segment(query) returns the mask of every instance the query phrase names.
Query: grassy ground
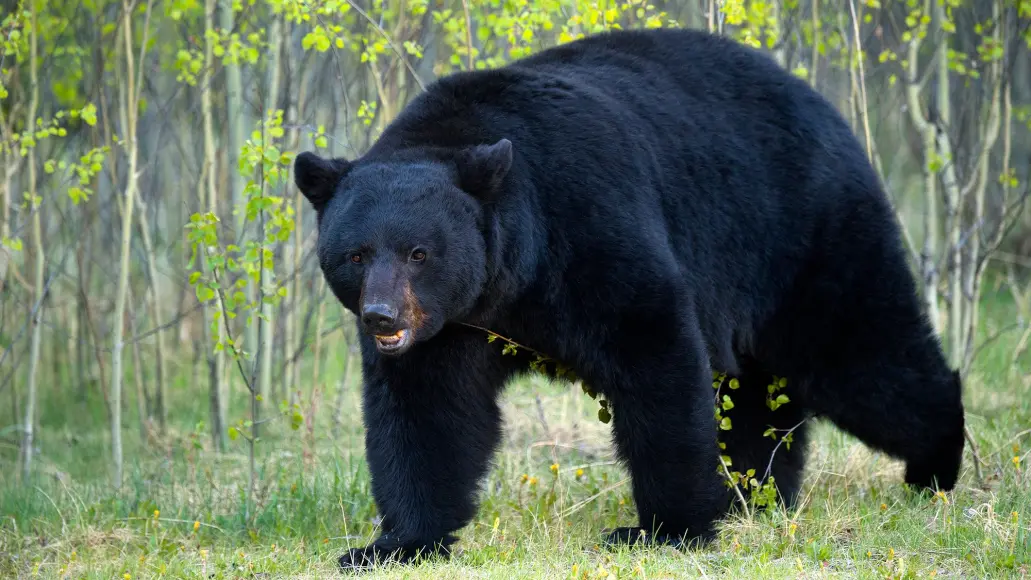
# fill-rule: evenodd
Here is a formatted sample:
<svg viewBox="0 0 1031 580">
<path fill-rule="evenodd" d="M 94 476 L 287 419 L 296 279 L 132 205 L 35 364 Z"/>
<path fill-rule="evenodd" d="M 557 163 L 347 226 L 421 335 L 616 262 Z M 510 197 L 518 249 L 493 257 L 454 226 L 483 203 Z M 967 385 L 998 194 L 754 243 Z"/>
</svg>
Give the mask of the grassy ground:
<svg viewBox="0 0 1031 580">
<path fill-rule="evenodd" d="M 1026 577 L 1031 573 L 1031 381 L 1027 356 L 1015 367 L 1010 361 L 1015 334 L 995 339 L 981 351 L 967 387 L 968 422 L 982 460 L 980 481 L 968 447 L 961 482 L 953 493 L 933 498 L 908 492 L 901 486 L 902 464 L 872 451 L 828 424 L 818 424 L 810 445 L 804 500 L 794 511 L 775 510 L 750 517 L 734 516 L 724 522 L 719 541 L 709 549 L 681 553 L 671 549 L 607 551 L 596 547 L 603 528 L 636 522 L 626 473 L 613 462 L 606 426 L 596 420 L 597 404 L 567 384 L 528 379 L 513 386 L 505 397 L 507 438 L 484 487 L 482 506 L 475 521 L 461 533 L 460 552 L 450 561 L 381 570 L 368 578 L 597 578 L 604 577 L 839 578 Z M 0 439 L 0 577 L 139 578 L 336 577 L 335 558 L 348 547 L 362 545 L 374 538 L 376 518 L 361 452 L 361 425 L 355 384 L 346 385 L 344 423 L 332 438 L 329 404 L 335 393 L 302 401 L 314 419 L 296 432 L 277 422 L 260 445 L 260 487 L 255 508 L 246 508 L 247 457 L 241 440 L 225 455 L 213 454 L 205 427 L 195 424 L 206 415 L 206 396 L 183 375 L 172 388 L 174 427 L 169 439 L 143 446 L 137 433 L 127 426 L 127 477 L 121 493 L 108 484 L 108 454 L 102 409 L 75 401 L 62 405 L 49 394 L 41 412 L 42 436 L 38 478 L 24 486 L 14 479 L 16 455 L 9 432 Z M 983 331 L 988 337 L 1013 320 L 1008 307 L 994 306 Z"/>
</svg>

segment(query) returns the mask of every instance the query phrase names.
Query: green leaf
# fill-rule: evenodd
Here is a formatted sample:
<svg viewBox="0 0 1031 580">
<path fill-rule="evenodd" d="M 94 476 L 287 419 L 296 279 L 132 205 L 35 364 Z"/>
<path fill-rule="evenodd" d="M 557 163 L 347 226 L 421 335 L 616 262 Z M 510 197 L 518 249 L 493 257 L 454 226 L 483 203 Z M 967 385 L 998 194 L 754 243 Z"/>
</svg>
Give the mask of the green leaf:
<svg viewBox="0 0 1031 580">
<path fill-rule="evenodd" d="M 201 303 L 205 303 L 211 300 L 215 296 L 215 292 L 210 288 L 206 286 L 196 286 L 196 294 L 198 299 Z"/>
<path fill-rule="evenodd" d="M 22 240 L 19 238 L 4 238 L 2 242 L 3 246 L 13 251 L 17 252 L 22 250 L 23 248 Z"/>
<path fill-rule="evenodd" d="M 88 104 L 80 110 L 80 115 L 81 119 L 90 126 L 95 126 L 97 119 L 97 113 L 96 106 L 92 104 Z"/>
</svg>

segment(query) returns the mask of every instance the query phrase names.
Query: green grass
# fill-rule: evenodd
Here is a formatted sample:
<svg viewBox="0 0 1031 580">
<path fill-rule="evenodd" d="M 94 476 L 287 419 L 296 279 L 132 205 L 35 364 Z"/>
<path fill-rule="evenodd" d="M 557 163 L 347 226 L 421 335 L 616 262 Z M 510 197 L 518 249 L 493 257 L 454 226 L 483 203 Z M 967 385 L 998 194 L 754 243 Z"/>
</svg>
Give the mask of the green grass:
<svg viewBox="0 0 1031 580">
<path fill-rule="evenodd" d="M 943 498 L 916 494 L 902 488 L 902 464 L 875 452 L 826 423 L 817 424 L 811 441 L 803 502 L 792 512 L 776 509 L 746 518 L 735 514 L 722 523 L 718 542 L 703 550 L 680 552 L 667 548 L 609 551 L 596 547 L 604 528 L 636 522 L 626 473 L 613 462 L 607 427 L 596 420 L 597 404 L 570 385 L 531 377 L 512 386 L 505 396 L 506 440 L 483 489 L 479 515 L 461 534 L 458 554 L 448 561 L 379 570 L 366 578 L 595 578 L 604 577 L 839 578 L 1025 577 L 1031 570 L 1031 382 L 1027 355 L 1016 367 L 1009 362 L 1016 335 L 1011 332 L 982 349 L 966 387 L 967 418 L 983 463 L 978 482 L 969 445 L 959 486 Z M 333 389 L 313 401 L 309 391 L 302 402 L 315 422 L 293 432 L 283 422 L 273 423 L 260 448 L 261 485 L 251 519 L 245 518 L 246 448 L 237 440 L 226 455 L 213 454 L 204 419 L 207 397 L 184 373 L 171 387 L 173 429 L 166 440 L 143 445 L 136 429 L 132 400 L 127 406 L 125 486 L 116 493 L 108 482 L 108 447 L 102 403 L 69 398 L 63 405 L 53 392 L 45 393 L 41 415 L 41 454 L 33 482 L 17 483 L 15 438 L 9 434 L 0 437 L 0 577 L 139 578 L 160 577 L 189 578 L 336 577 L 335 558 L 348 547 L 363 545 L 375 536 L 375 514 L 361 448 L 362 427 L 355 384 L 346 385 L 344 423 L 338 437 L 330 436 Z M 987 303 L 983 335 L 990 336 L 1014 320 L 1010 308 L 1001 300 Z M 239 392 L 234 400 L 233 419 L 246 408 Z M 331 361 L 325 374 L 335 377 L 340 361 Z"/>
</svg>

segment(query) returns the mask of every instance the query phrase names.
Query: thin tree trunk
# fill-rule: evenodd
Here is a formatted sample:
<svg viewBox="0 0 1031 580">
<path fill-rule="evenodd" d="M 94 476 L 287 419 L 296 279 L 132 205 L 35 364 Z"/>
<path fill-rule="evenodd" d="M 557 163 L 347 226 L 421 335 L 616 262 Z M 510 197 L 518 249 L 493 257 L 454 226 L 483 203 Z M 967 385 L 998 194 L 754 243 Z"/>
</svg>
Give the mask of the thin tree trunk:
<svg viewBox="0 0 1031 580">
<path fill-rule="evenodd" d="M 133 53 L 132 13 L 135 1 L 123 0 L 123 32 L 126 72 L 124 96 L 122 103 L 124 126 L 124 139 L 127 145 L 128 167 L 126 178 L 125 198 L 122 211 L 120 263 L 113 319 L 111 394 L 111 424 L 113 483 L 116 489 L 121 487 L 123 468 L 123 453 L 121 441 L 123 361 L 125 314 L 127 306 L 133 215 L 138 179 L 138 153 L 137 132 L 138 102 L 136 81 L 135 58 Z"/>
<path fill-rule="evenodd" d="M 949 326 L 950 346 L 949 353 L 950 363 L 953 368 L 960 368 L 963 354 L 962 339 L 963 313 L 961 248 L 962 226 L 962 203 L 955 167 L 956 161 L 947 131 L 952 125 L 952 115 L 948 53 L 951 34 L 941 34 L 946 17 L 945 10 L 940 3 L 934 2 L 931 20 L 936 28 L 928 37 L 939 38 L 942 44 L 936 52 L 934 65 L 937 69 L 937 96 L 935 100 L 938 108 L 938 116 L 935 136 L 937 155 L 942 164 L 941 179 L 946 220 L 947 251 L 949 259 Z"/>
<path fill-rule="evenodd" d="M 145 446 L 148 440 L 148 424 L 150 403 L 142 370 L 142 360 L 140 354 L 139 340 L 132 340 L 133 374 L 136 393 L 136 402 L 141 444 Z M 138 328 L 136 301 L 131 295 L 129 301 L 129 309 L 130 319 L 133 323 L 130 328 Z"/>
<path fill-rule="evenodd" d="M 345 367 L 343 375 L 338 384 L 335 402 L 334 403 L 333 418 L 331 430 L 331 435 L 334 440 L 339 438 L 341 428 L 343 419 L 343 410 L 345 394 L 351 379 L 353 368 L 356 364 L 355 358 L 351 353 L 349 344 L 345 341 L 344 345 L 345 361 Z"/>
<path fill-rule="evenodd" d="M 774 60 L 783 68 L 790 70 L 787 57 L 786 42 L 782 35 L 785 28 L 783 15 L 784 5 L 780 2 L 773 2 L 768 5 L 771 12 L 768 22 L 773 24 L 770 26 L 766 26 L 764 32 L 767 37 L 772 34 L 775 39 L 775 43 L 771 50 Z M 764 45 L 769 46 L 765 41 Z"/>
<path fill-rule="evenodd" d="M 158 327 L 163 323 L 155 254 L 151 238 L 146 209 L 142 197 L 139 201 L 138 222 L 145 254 L 147 258 L 147 270 L 149 281 L 149 307 L 154 326 Z M 156 348 L 155 353 L 155 386 L 153 411 L 157 416 L 160 432 L 163 436 L 166 431 L 167 412 L 165 404 L 165 361 L 166 354 L 164 334 L 163 330 L 156 330 L 155 335 Z"/>
<path fill-rule="evenodd" d="M 213 347 L 209 349 L 210 343 L 208 325 L 211 319 L 210 312 L 213 305 L 202 306 L 202 323 L 201 340 L 192 340 L 194 360 L 192 368 L 192 378 L 193 384 L 201 384 L 204 364 L 214 367 L 214 356 L 219 353 L 213 353 Z M 206 159 L 200 163 L 200 175 L 196 184 L 197 211 L 203 211 L 207 204 L 207 181 L 208 163 Z M 212 368 L 208 368 L 210 382 L 209 395 L 210 410 L 213 422 L 217 422 L 214 401 L 214 395 L 218 392 L 215 386 L 217 382 Z M 196 322 L 195 314 L 183 319 L 182 325 L 189 321 L 188 332 L 192 337 Z M 200 259 L 202 267 L 206 267 L 206 258 L 203 252 Z M 215 440 L 216 448 L 220 450 L 216 433 Z M 182 340 L 182 330 L 188 327 L 180 327 L 180 340 Z M 184 301 L 188 295 L 184 292 Z"/>
<path fill-rule="evenodd" d="M 238 211 L 234 224 L 234 234 L 237 244 L 243 247 L 246 237 L 246 214 L 244 210 L 243 187 L 243 177 L 239 171 L 238 160 L 244 141 L 245 113 L 243 104 L 242 61 L 224 67 L 225 75 L 226 105 L 226 131 L 225 152 L 226 170 L 228 177 L 229 200 L 233 208 Z M 235 16 L 233 9 L 234 0 L 219 0 L 219 27 L 227 33 L 233 31 Z M 241 318 L 242 330 L 245 345 L 252 349 L 257 340 L 257 324 L 246 324 L 245 318 Z M 254 285 L 248 284 L 244 292 L 249 302 L 254 300 Z"/>
<path fill-rule="evenodd" d="M 0 242 L 7 240 L 11 234 L 10 226 L 11 218 L 11 203 L 12 197 L 11 193 L 13 178 L 21 163 L 20 158 L 17 154 L 11 153 L 10 160 L 4 159 L 4 175 L 0 190 Z M 8 268 L 12 258 L 10 250 L 0 243 L 0 292 L 5 287 Z M 4 125 L 6 120 L 0 111 L 0 136 L 5 140 L 11 140 L 9 128 Z"/>
<path fill-rule="evenodd" d="M 207 192 L 208 212 L 218 215 L 216 167 L 216 159 L 217 153 L 214 136 L 212 99 L 214 67 L 213 42 L 210 35 L 214 30 L 215 0 L 206 0 L 205 13 L 205 28 L 208 33 L 205 37 L 205 64 L 201 95 L 204 137 L 204 146 L 207 183 Z M 225 400 L 224 353 L 221 349 L 213 348 L 209 352 L 210 380 L 210 396 L 212 420 L 212 436 L 217 449 L 223 452 L 227 446 L 227 421 Z M 219 345 L 225 341 L 224 324 L 215 320 L 216 316 L 225 317 L 220 300 L 216 300 L 205 308 L 206 318 L 206 332 L 214 326 L 215 339 Z"/>
<path fill-rule="evenodd" d="M 325 279 L 320 275 L 314 288 L 312 299 L 318 301 L 318 311 L 316 315 L 316 322 L 314 334 L 312 379 L 312 385 L 313 389 L 317 389 L 321 387 L 320 378 L 321 363 L 323 344 L 323 340 L 322 336 L 324 323 L 325 307 L 326 302 L 323 298 L 323 290 L 325 286 Z"/>
<path fill-rule="evenodd" d="M 287 271 L 293 275 L 290 296 L 290 306 L 287 312 L 287 336 L 286 357 L 289 371 L 283 374 L 292 398 L 300 387 L 301 381 L 301 349 L 304 343 L 304 337 L 301 331 L 300 315 L 302 284 L 302 249 L 304 241 L 303 228 L 303 196 L 295 190 L 294 201 L 295 231 L 293 235 L 292 252 L 287 254 Z M 307 94 L 308 80 L 306 62 L 303 58 L 300 62 L 301 72 L 293 82 L 299 86 L 298 91 L 292 91 L 287 116 L 290 127 L 290 148 L 295 151 L 299 148 L 300 136 L 300 119 L 303 114 L 301 110 Z"/>
<path fill-rule="evenodd" d="M 243 184 L 241 175 L 237 168 L 237 161 L 244 139 L 243 98 L 241 63 L 225 67 L 225 74 L 227 105 L 226 113 L 227 125 L 227 145 L 226 152 L 229 181 L 230 198 L 234 207 L 239 207 L 242 201 Z M 221 28 L 228 33 L 234 26 L 234 14 L 232 8 L 232 0 L 221 0 L 220 23 Z M 244 218 L 242 212 L 237 224 L 237 228 L 242 226 Z M 240 236 L 241 230 L 237 229 L 236 234 Z"/>
<path fill-rule="evenodd" d="M 921 36 L 915 33 L 909 44 L 907 82 L 904 90 L 911 122 L 922 138 L 924 190 L 924 236 L 920 259 L 920 264 L 925 306 L 935 332 L 941 333 L 941 325 L 937 288 L 939 277 L 939 271 L 936 263 L 939 242 L 937 192 L 937 177 L 933 161 L 936 155 L 936 128 L 925 116 L 920 101 L 919 51 L 921 43 Z M 931 1 L 925 0 L 923 6 L 924 14 L 930 9 Z"/>
<path fill-rule="evenodd" d="M 986 247 L 986 252 L 992 252 L 999 242 L 1006 228 L 1007 210 L 1009 206 L 1009 168 L 1012 142 L 1010 130 L 1011 120 L 1011 85 L 1003 77 L 1005 57 L 992 61 L 987 81 L 992 83 L 993 89 L 987 122 L 979 142 L 981 149 L 975 180 L 971 185 L 975 205 L 971 223 L 964 275 L 964 295 L 966 302 L 962 341 L 963 345 L 962 359 L 964 371 L 972 361 L 979 314 L 979 305 L 984 271 L 988 255 L 982 256 L 982 233 L 987 230 L 983 226 L 987 188 L 991 164 L 990 153 L 999 136 L 1001 126 L 1004 121 L 1006 128 L 1003 134 L 1002 187 L 1000 221 Z M 994 26 L 993 40 L 997 45 L 1004 46 L 1008 44 L 1000 34 L 1006 22 L 1000 20 L 1000 8 L 998 2 L 993 2 L 992 7 Z"/>
<path fill-rule="evenodd" d="M 274 272 L 269 268 L 265 268 L 263 259 L 259 277 L 260 283 L 259 295 L 261 315 L 258 322 L 259 331 L 259 373 L 258 392 L 264 400 L 269 396 L 271 384 L 272 342 L 273 317 L 274 313 L 271 305 L 264 300 L 267 291 L 271 289 L 274 282 Z M 272 46 L 270 47 L 268 92 L 266 96 L 263 120 L 267 121 L 277 108 L 280 78 L 280 56 L 282 45 L 282 15 L 274 15 L 269 34 Z M 259 234 L 263 249 L 265 242 L 265 212 L 261 211 Z M 268 193 L 268 181 L 263 175 L 261 181 L 261 194 L 264 198 Z"/>
<path fill-rule="evenodd" d="M 66 320 L 67 328 L 66 354 L 68 362 L 65 366 L 70 379 L 67 384 L 69 387 L 79 381 L 85 381 L 85 374 L 81 372 L 81 355 L 82 347 L 80 343 L 80 320 L 78 311 L 76 307 L 77 303 L 77 297 L 69 296 L 66 303 L 66 308 L 64 315 Z"/>
<path fill-rule="evenodd" d="M 811 11 L 812 33 L 813 37 L 812 44 L 812 51 L 810 67 L 810 83 L 813 88 L 817 88 L 818 82 L 819 48 L 821 41 L 821 22 L 819 18 L 819 4 L 820 0 L 811 0 Z"/>
<path fill-rule="evenodd" d="M 25 414 L 24 418 L 21 451 L 23 479 L 27 481 L 31 474 L 33 454 L 34 429 L 41 336 L 40 318 L 44 307 L 44 270 L 45 258 L 42 237 L 41 203 L 35 203 L 37 182 L 35 151 L 34 147 L 28 150 L 26 162 L 28 177 L 28 191 L 32 204 L 32 244 L 34 256 L 34 299 L 29 306 L 32 325 Z M 30 58 L 29 62 L 30 80 L 29 89 L 31 93 L 30 102 L 26 117 L 26 127 L 34 127 L 39 98 L 38 61 L 38 28 L 36 2 L 30 2 Z"/>
</svg>

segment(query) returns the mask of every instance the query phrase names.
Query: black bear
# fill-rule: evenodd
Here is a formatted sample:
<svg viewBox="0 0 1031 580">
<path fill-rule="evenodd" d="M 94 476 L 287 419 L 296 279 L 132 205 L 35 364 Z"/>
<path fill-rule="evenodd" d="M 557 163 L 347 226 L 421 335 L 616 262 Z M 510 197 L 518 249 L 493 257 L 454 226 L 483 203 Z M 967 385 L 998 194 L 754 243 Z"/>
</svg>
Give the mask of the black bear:
<svg viewBox="0 0 1031 580">
<path fill-rule="evenodd" d="M 948 366 L 920 302 L 892 208 L 851 129 L 827 100 L 758 51 L 701 31 L 662 29 L 599 34 L 549 49 L 494 70 L 461 72 L 439 79 L 412 100 L 359 160 L 322 158 L 306 151 L 295 158 L 295 183 L 317 212 L 319 266 L 336 297 L 357 316 L 361 339 L 366 456 L 384 531 L 370 546 L 352 549 L 340 558 L 342 568 L 359 569 L 381 560 L 406 562 L 423 552 L 445 554 L 476 511 L 476 492 L 501 437 L 498 398 L 507 380 L 528 366 L 487 341 L 484 328 L 560 360 L 610 402 L 615 449 L 630 473 L 639 525 L 611 531 L 608 542 L 703 542 L 715 536 L 715 522 L 731 505 L 721 478 L 711 382 L 714 369 L 740 377 L 727 451 L 736 466 L 764 469 L 774 442 L 762 435 L 769 425 L 785 429 L 810 416 L 826 418 L 871 446 L 906 461 L 906 483 L 948 490 L 956 483 L 965 438 L 960 378 Z M 800 426 L 791 452 L 778 451 L 771 472 L 789 502 L 799 490 L 805 426 Z M 773 412 L 764 404 L 772 375 L 788 378 L 790 403 Z"/>
</svg>

